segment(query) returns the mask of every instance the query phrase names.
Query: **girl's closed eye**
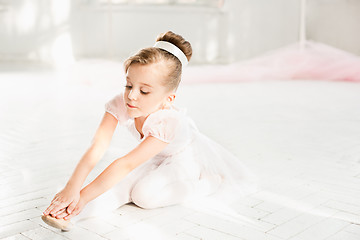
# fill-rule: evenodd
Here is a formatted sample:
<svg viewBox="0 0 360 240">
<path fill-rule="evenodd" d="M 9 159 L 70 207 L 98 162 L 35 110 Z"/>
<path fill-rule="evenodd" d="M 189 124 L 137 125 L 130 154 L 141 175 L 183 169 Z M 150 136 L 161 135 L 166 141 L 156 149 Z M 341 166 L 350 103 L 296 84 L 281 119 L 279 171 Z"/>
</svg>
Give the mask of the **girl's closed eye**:
<svg viewBox="0 0 360 240">
<path fill-rule="evenodd" d="M 145 95 L 150 93 L 148 92 L 147 92 L 140 90 L 141 93 Z M 132 87 L 133 86 L 125 85 L 126 88 L 131 89 Z"/>
</svg>

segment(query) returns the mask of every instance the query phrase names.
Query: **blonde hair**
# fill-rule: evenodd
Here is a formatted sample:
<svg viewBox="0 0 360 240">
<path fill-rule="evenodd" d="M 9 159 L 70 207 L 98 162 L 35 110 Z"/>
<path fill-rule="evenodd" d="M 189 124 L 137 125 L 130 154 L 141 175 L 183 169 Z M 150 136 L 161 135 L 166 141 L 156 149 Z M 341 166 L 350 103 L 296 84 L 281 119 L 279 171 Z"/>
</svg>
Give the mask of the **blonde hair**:
<svg viewBox="0 0 360 240">
<path fill-rule="evenodd" d="M 143 65 L 155 63 L 162 62 L 164 63 L 168 72 L 166 80 L 163 84 L 169 91 L 176 90 L 181 80 L 182 69 L 182 65 L 179 59 L 172 54 L 165 50 L 158 48 L 151 47 L 142 49 L 138 53 L 128 58 L 124 63 L 124 68 L 126 73 L 132 64 L 143 64 Z M 185 55 L 190 62 L 192 54 L 192 49 L 191 44 L 187 41 L 181 36 L 170 31 L 158 35 L 156 41 L 166 41 L 171 43 L 177 46 Z"/>
</svg>

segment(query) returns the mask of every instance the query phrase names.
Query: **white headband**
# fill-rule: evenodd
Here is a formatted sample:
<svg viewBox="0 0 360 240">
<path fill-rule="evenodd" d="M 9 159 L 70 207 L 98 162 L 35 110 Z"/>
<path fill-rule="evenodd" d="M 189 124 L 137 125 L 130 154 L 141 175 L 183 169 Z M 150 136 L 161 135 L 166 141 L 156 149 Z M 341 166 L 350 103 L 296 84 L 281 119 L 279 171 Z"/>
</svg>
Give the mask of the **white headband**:
<svg viewBox="0 0 360 240">
<path fill-rule="evenodd" d="M 182 67 L 185 67 L 188 63 L 187 57 L 186 56 L 178 47 L 171 43 L 166 41 L 157 41 L 153 47 L 158 48 L 165 50 L 170 53 L 172 54 L 179 59 L 182 65 Z"/>
</svg>

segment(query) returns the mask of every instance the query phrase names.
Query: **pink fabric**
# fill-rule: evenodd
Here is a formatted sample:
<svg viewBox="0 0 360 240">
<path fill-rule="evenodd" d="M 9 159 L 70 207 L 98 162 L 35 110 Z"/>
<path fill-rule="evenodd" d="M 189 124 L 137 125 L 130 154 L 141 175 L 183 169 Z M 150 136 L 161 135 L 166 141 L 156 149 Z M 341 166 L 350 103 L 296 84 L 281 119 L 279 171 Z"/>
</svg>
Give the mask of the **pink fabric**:
<svg viewBox="0 0 360 240">
<path fill-rule="evenodd" d="M 294 79 L 329 80 L 334 80 L 354 82 L 360 82 L 360 57 L 356 55 L 343 51 L 321 43 L 307 41 L 304 48 L 302 50 L 299 43 L 293 44 L 289 46 L 272 51 L 267 54 L 254 59 L 233 64 L 221 66 L 190 67 L 184 71 L 183 81 L 188 83 L 195 82 L 236 82 L 241 81 Z"/>
<path fill-rule="evenodd" d="M 118 121 L 119 125 L 124 125 L 130 118 L 131 117 L 126 114 L 126 108 L 123 97 L 123 91 L 115 96 L 105 104 L 105 111 L 108 112 L 114 116 Z"/>
</svg>

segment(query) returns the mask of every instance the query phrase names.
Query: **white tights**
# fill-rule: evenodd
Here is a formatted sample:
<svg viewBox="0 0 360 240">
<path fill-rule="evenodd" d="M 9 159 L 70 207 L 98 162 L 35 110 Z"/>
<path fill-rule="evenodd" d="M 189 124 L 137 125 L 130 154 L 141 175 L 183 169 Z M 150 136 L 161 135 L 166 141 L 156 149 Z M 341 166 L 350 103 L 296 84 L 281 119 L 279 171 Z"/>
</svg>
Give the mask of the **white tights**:
<svg viewBox="0 0 360 240">
<path fill-rule="evenodd" d="M 127 203 L 132 202 L 142 208 L 149 209 L 168 206 L 181 203 L 193 198 L 204 196 L 210 194 L 215 191 L 220 183 L 219 181 L 213 181 L 199 180 L 200 175 L 200 171 L 197 165 L 184 161 L 173 162 L 157 166 L 156 159 L 140 166 L 127 175 L 123 180 L 109 190 L 87 204 L 79 214 L 71 219 L 73 223 L 89 217 L 100 216 L 104 214 L 109 213 Z"/>
</svg>

